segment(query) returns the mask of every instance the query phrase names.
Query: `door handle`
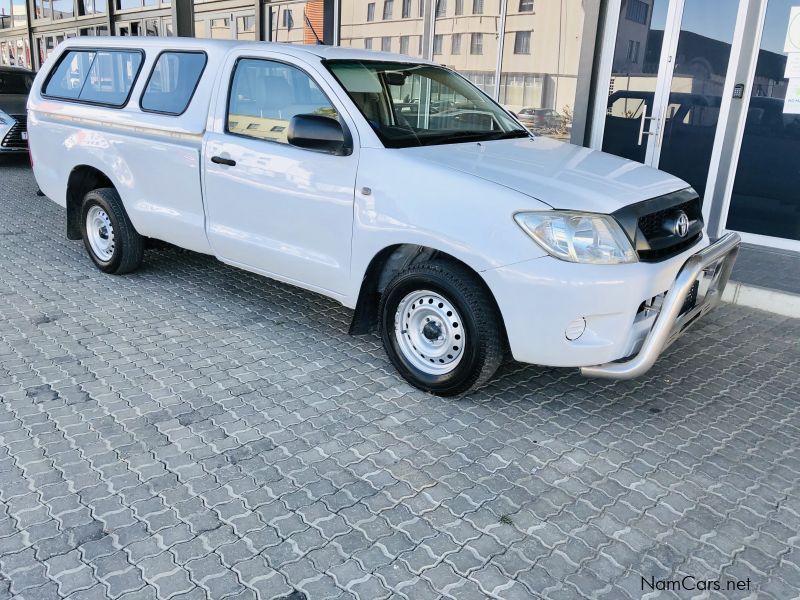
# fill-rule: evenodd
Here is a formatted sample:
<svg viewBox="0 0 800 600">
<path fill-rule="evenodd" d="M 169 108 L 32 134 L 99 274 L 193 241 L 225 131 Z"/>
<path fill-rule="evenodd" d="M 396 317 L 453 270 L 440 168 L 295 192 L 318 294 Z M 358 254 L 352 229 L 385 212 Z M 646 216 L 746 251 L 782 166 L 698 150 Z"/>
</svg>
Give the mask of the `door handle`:
<svg viewBox="0 0 800 600">
<path fill-rule="evenodd" d="M 231 166 L 231 167 L 236 166 L 236 161 L 231 159 L 218 156 L 212 156 L 210 160 L 214 163 L 222 165 Z"/>
<path fill-rule="evenodd" d="M 653 120 L 657 122 L 659 120 L 658 117 L 646 116 L 646 112 L 643 111 L 640 123 L 638 139 L 638 145 L 642 145 L 642 139 L 644 135 L 654 135 L 658 134 L 658 131 L 651 132 L 649 131 L 645 132 L 644 130 L 645 120 Z"/>
</svg>

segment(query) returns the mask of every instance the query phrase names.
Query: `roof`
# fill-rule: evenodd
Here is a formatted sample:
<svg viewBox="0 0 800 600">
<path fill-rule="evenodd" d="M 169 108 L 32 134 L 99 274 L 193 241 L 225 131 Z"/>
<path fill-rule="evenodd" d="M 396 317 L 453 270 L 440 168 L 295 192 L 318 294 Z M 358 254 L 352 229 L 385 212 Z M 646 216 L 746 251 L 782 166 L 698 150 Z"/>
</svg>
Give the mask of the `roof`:
<svg viewBox="0 0 800 600">
<path fill-rule="evenodd" d="M 435 64 L 430 61 L 400 54 L 326 45 L 314 45 L 228 40 L 215 40 L 200 38 L 166 37 L 93 37 L 87 36 L 71 38 L 62 43 L 66 46 L 76 47 L 116 48 L 116 47 L 149 49 L 189 49 L 225 53 L 235 49 L 255 48 L 273 50 L 293 56 L 308 58 L 309 54 L 323 59 L 339 59 L 405 62 Z"/>
</svg>

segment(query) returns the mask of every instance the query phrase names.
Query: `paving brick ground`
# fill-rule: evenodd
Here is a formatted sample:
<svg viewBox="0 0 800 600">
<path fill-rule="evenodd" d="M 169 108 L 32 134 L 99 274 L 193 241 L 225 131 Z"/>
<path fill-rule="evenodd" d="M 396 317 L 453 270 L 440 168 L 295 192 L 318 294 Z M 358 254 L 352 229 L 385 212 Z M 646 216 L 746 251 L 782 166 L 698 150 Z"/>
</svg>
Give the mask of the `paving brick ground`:
<svg viewBox="0 0 800 600">
<path fill-rule="evenodd" d="M 599 598 L 686 597 L 787 599 L 800 597 L 800 322 L 724 305 L 672 348 L 647 377 L 623 384 L 582 379 L 572 371 L 508 364 L 491 385 L 461 402 L 432 397 L 410 388 L 393 373 L 376 337 L 347 337 L 348 311 L 329 300 L 221 265 L 211 258 L 173 249 L 149 252 L 143 270 L 126 278 L 103 275 L 92 266 L 80 243 L 65 240 L 63 210 L 37 195 L 31 172 L 21 164 L 0 166 L 0 598 L 240 599 L 407 598 Z M 642 589 L 641 577 L 668 580 L 685 575 L 701 579 L 750 581 L 750 590 L 654 594 Z"/>
</svg>

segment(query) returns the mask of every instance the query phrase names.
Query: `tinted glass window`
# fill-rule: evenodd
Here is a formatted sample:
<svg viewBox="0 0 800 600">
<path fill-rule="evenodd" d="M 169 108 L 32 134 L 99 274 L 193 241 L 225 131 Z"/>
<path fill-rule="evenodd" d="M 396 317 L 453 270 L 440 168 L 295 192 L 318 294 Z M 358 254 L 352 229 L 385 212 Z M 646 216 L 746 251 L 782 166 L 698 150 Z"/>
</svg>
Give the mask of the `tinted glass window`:
<svg viewBox="0 0 800 600">
<path fill-rule="evenodd" d="M 176 52 L 167 52 L 160 55 L 151 75 L 146 89 L 142 97 L 141 104 L 142 109 L 172 114 L 180 114 L 186 110 L 206 63 L 206 55 L 202 53 Z"/>
<path fill-rule="evenodd" d="M 0 72 L 0 94 L 27 94 L 31 88 L 33 80 L 33 75 L 26 73 L 4 72 Z"/>
<path fill-rule="evenodd" d="M 137 52 L 116 52 L 98 51 L 96 55 L 85 84 L 78 99 L 117 106 L 123 105 L 127 99 L 139 70 L 142 60 L 142 55 Z"/>
<path fill-rule="evenodd" d="M 139 70 L 142 60 L 142 53 L 130 51 L 74 50 L 68 52 L 60 62 L 47 84 L 44 94 L 61 98 L 93 102 L 115 106 L 122 106 L 128 97 Z"/>
<path fill-rule="evenodd" d="M 95 56 L 95 51 L 69 51 L 59 63 L 47 83 L 45 90 L 46 95 L 69 99 L 77 99 L 86 78 Z"/>
<path fill-rule="evenodd" d="M 227 127 L 229 132 L 256 138 L 287 143 L 287 131 L 290 119 L 297 114 L 314 114 L 338 118 L 338 113 L 315 83 L 306 73 L 292 66 L 267 60 L 247 59 L 238 61 L 229 97 Z"/>
</svg>

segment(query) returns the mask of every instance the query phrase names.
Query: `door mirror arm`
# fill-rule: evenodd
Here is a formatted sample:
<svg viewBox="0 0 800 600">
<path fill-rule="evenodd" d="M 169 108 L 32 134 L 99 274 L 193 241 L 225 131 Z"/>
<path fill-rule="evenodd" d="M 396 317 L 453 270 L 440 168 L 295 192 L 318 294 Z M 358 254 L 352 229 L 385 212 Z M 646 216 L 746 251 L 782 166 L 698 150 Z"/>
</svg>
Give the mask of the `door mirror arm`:
<svg viewBox="0 0 800 600">
<path fill-rule="evenodd" d="M 353 150 L 352 138 L 347 127 L 336 119 L 322 115 L 308 114 L 300 114 L 292 117 L 288 126 L 287 139 L 288 143 L 296 147 L 323 152 L 339 156 L 346 156 L 351 154 Z"/>
</svg>

